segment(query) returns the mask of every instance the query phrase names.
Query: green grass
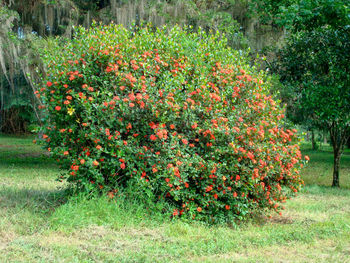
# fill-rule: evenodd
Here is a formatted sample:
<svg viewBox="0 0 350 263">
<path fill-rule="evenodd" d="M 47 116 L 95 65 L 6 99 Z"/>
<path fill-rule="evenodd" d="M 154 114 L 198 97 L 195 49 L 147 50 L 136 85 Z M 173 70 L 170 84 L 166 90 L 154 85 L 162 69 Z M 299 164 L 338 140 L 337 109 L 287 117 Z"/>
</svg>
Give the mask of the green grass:
<svg viewBox="0 0 350 263">
<path fill-rule="evenodd" d="M 332 185 L 333 161 L 333 156 L 332 147 L 328 146 L 322 146 L 322 150 L 317 151 L 313 151 L 310 144 L 302 144 L 303 154 L 308 155 L 311 160 L 310 164 L 303 171 L 303 178 L 306 184 L 316 184 L 326 186 Z M 340 184 L 342 188 L 350 189 L 350 149 L 346 149 L 343 154 L 341 159 L 340 168 Z"/>
<path fill-rule="evenodd" d="M 56 166 L 38 146 L 34 146 L 30 137 L 21 138 L 0 136 L 0 262 L 350 262 L 350 155 L 347 151 L 342 159 L 341 180 L 342 189 L 333 189 L 329 186 L 331 182 L 332 156 L 330 149 L 314 152 L 305 146 L 305 151 L 311 158 L 310 164 L 303 172 L 302 176 L 307 184 L 302 192 L 295 198 L 287 202 L 283 216 L 273 215 L 271 219 L 262 218 L 242 223 L 236 228 L 225 226 L 210 226 L 196 222 L 190 223 L 163 218 L 158 214 L 146 214 L 143 206 L 130 200 L 117 200 L 117 202 L 108 202 L 103 198 L 88 199 L 74 196 L 67 199 L 63 194 L 64 185 L 54 180 L 60 172 Z"/>
</svg>

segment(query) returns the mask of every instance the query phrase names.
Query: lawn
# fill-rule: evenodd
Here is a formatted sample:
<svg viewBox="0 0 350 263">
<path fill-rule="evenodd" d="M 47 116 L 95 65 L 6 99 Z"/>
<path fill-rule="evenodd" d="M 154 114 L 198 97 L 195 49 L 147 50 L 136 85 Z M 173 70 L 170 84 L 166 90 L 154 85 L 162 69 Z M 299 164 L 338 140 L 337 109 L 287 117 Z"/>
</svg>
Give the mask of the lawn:
<svg viewBox="0 0 350 263">
<path fill-rule="evenodd" d="M 210 226 L 198 223 L 188 223 L 178 220 L 172 221 L 159 215 L 148 215 L 140 204 L 135 203 L 131 200 L 120 200 L 116 202 L 108 202 L 103 198 L 90 199 L 74 197 L 67 198 L 63 196 L 64 184 L 54 181 L 60 172 L 56 165 L 50 160 L 39 147 L 32 144 L 32 138 L 0 136 L 0 262 L 350 262 L 350 151 L 346 152 L 342 160 L 341 169 L 341 189 L 331 189 L 332 155 L 330 147 L 324 147 L 322 151 L 311 151 L 307 145 L 303 146 L 305 154 L 309 155 L 311 159 L 308 167 L 303 170 L 302 175 L 306 183 L 302 192 L 295 198 L 287 202 L 283 216 L 273 215 L 271 219 L 265 218 L 255 219 L 244 222 L 235 228 L 228 226 Z"/>
</svg>

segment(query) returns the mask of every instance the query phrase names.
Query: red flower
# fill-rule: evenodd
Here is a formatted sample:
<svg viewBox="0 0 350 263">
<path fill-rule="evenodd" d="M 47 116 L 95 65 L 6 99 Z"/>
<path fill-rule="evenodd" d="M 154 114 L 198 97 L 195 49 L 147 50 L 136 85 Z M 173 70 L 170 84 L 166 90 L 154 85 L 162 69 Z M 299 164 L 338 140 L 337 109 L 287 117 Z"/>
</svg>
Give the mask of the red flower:
<svg viewBox="0 0 350 263">
<path fill-rule="evenodd" d="M 200 208 L 199 206 L 197 209 L 198 212 L 201 212 L 202 210 L 201 206 Z"/>
<path fill-rule="evenodd" d="M 133 92 L 128 95 L 130 100 L 133 101 L 134 101 L 136 97 L 135 96 Z"/>
<path fill-rule="evenodd" d="M 52 82 L 48 81 L 47 84 L 48 87 L 51 87 L 52 86 Z"/>
<path fill-rule="evenodd" d="M 225 209 L 228 210 L 230 209 L 230 206 L 229 205 L 225 205 Z"/>
<path fill-rule="evenodd" d="M 55 110 L 60 111 L 61 109 L 61 107 L 60 106 L 56 106 L 55 109 Z"/>
<path fill-rule="evenodd" d="M 150 137 L 150 140 L 154 141 L 158 138 L 156 136 L 152 134 Z"/>
<path fill-rule="evenodd" d="M 121 169 L 125 169 L 125 163 L 121 163 L 120 165 Z"/>
</svg>

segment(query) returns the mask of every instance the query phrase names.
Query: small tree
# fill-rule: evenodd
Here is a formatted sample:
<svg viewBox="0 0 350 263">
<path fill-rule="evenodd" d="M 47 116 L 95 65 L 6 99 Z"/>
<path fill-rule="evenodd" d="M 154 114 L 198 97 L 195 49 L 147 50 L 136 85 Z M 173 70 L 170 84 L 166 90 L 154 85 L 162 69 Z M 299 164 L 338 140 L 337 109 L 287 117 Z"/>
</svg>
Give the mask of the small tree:
<svg viewBox="0 0 350 263">
<path fill-rule="evenodd" d="M 339 188 L 339 169 L 340 159 L 350 131 L 350 25 L 349 6 L 343 1 L 318 0 L 320 1 L 299 1 L 299 3 L 288 8 L 284 8 L 284 18 L 283 23 L 290 26 L 291 32 L 286 45 L 278 54 L 278 71 L 285 86 L 292 90 L 293 100 L 297 108 L 301 109 L 304 115 L 303 119 L 314 123 L 319 126 L 329 130 L 334 153 L 333 186 Z"/>
</svg>

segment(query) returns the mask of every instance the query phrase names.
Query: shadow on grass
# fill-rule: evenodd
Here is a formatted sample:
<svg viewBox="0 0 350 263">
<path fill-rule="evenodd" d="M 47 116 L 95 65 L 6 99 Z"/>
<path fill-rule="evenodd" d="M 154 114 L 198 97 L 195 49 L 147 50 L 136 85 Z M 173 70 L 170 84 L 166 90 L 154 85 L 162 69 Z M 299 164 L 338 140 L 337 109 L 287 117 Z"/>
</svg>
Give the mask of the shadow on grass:
<svg viewBox="0 0 350 263">
<path fill-rule="evenodd" d="M 0 167 L 9 167 L 11 166 L 17 168 L 26 169 L 31 168 L 36 169 L 40 168 L 51 169 L 58 169 L 56 165 L 53 161 L 46 158 L 39 158 L 41 157 L 35 158 L 31 157 L 29 157 L 24 158 L 9 158 L 5 160 L 4 159 L 0 159 Z"/>
<path fill-rule="evenodd" d="M 66 203 L 69 197 L 67 194 L 66 189 L 54 189 L 52 190 L 36 188 L 27 188 L 19 189 L 12 186 L 0 186 L 0 209 L 6 208 L 7 212 L 14 211 L 12 212 L 24 211 L 24 210 L 31 213 L 50 214 L 58 207 Z"/>
</svg>

